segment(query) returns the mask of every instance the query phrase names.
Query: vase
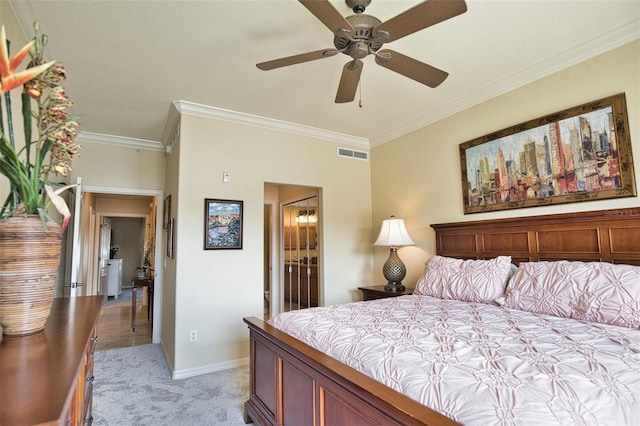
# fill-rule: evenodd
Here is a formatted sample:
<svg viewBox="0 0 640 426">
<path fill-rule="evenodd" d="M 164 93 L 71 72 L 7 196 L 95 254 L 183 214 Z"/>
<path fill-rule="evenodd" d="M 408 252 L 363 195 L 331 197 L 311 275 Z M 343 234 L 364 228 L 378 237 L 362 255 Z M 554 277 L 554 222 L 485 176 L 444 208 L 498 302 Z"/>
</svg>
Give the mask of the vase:
<svg viewBox="0 0 640 426">
<path fill-rule="evenodd" d="M 39 216 L 15 216 L 0 221 L 0 324 L 5 335 L 22 335 L 31 334 L 42 330 L 50 314 L 56 283 L 61 250 L 61 229 L 59 225 L 49 222 L 46 231 Z"/>
</svg>

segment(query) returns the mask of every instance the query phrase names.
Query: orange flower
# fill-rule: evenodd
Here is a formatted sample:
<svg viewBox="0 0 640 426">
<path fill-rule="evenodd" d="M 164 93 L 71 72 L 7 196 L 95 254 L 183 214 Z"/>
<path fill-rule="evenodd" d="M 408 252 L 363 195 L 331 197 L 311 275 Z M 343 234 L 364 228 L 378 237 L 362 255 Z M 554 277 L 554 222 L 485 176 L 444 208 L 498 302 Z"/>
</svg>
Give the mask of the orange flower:
<svg viewBox="0 0 640 426">
<path fill-rule="evenodd" d="M 37 80 L 31 80 L 25 84 L 25 89 L 28 95 L 33 99 L 38 99 L 42 94 L 42 89 L 40 85 Z"/>
<path fill-rule="evenodd" d="M 13 58 L 9 59 L 8 54 L 5 29 L 3 24 L 0 29 L 0 94 L 7 92 L 22 85 L 40 74 L 53 65 L 56 61 L 51 61 L 36 67 L 29 68 L 23 71 L 15 73 L 16 68 L 20 65 L 31 48 L 34 42 L 33 40 L 25 45 Z"/>
</svg>

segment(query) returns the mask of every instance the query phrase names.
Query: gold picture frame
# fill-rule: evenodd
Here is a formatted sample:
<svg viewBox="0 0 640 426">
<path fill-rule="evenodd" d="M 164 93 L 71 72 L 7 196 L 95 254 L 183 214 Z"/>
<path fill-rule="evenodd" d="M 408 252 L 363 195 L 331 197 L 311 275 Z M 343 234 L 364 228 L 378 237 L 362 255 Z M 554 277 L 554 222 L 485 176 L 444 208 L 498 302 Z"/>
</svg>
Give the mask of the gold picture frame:
<svg viewBox="0 0 640 426">
<path fill-rule="evenodd" d="M 469 141 L 459 145 L 461 165 L 464 214 L 566 203 L 636 196 L 636 187 L 625 95 L 621 93 L 616 95 L 581 105 L 506 128 Z"/>
</svg>

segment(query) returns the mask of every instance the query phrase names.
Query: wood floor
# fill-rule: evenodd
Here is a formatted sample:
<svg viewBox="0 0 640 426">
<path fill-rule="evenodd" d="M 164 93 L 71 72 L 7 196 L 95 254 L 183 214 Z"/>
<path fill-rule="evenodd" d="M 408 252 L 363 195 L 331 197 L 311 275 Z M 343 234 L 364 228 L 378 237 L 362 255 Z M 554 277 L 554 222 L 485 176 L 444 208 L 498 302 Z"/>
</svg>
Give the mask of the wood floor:
<svg viewBox="0 0 640 426">
<path fill-rule="evenodd" d="M 123 292 L 117 300 L 109 299 L 102 308 L 98 322 L 98 342 L 95 350 L 101 350 L 121 348 L 148 344 L 152 343 L 152 331 L 150 322 L 147 319 L 148 305 L 143 305 L 141 299 L 139 298 L 136 309 L 136 328 L 135 332 L 131 332 L 131 297 L 130 292 Z"/>
</svg>

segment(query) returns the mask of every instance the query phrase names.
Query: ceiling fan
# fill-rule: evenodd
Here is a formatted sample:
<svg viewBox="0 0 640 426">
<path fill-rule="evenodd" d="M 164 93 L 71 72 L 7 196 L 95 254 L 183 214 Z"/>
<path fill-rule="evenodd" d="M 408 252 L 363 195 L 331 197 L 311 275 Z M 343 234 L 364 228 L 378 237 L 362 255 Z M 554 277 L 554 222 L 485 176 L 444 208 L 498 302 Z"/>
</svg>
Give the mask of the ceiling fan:
<svg viewBox="0 0 640 426">
<path fill-rule="evenodd" d="M 354 11 L 355 15 L 343 17 L 328 0 L 299 0 L 309 11 L 334 33 L 334 49 L 324 49 L 259 63 L 257 67 L 262 70 L 269 70 L 333 56 L 342 53 L 353 58 L 344 66 L 335 100 L 336 104 L 354 101 L 363 65 L 362 59 L 370 54 L 374 55 L 376 63 L 386 68 L 433 88 L 442 83 L 447 77 L 449 73 L 389 49 L 380 50 L 383 44 L 393 41 L 466 12 L 467 8 L 465 0 L 427 0 L 384 22 L 363 12 L 372 0 L 346 0 L 346 4 Z"/>
</svg>

